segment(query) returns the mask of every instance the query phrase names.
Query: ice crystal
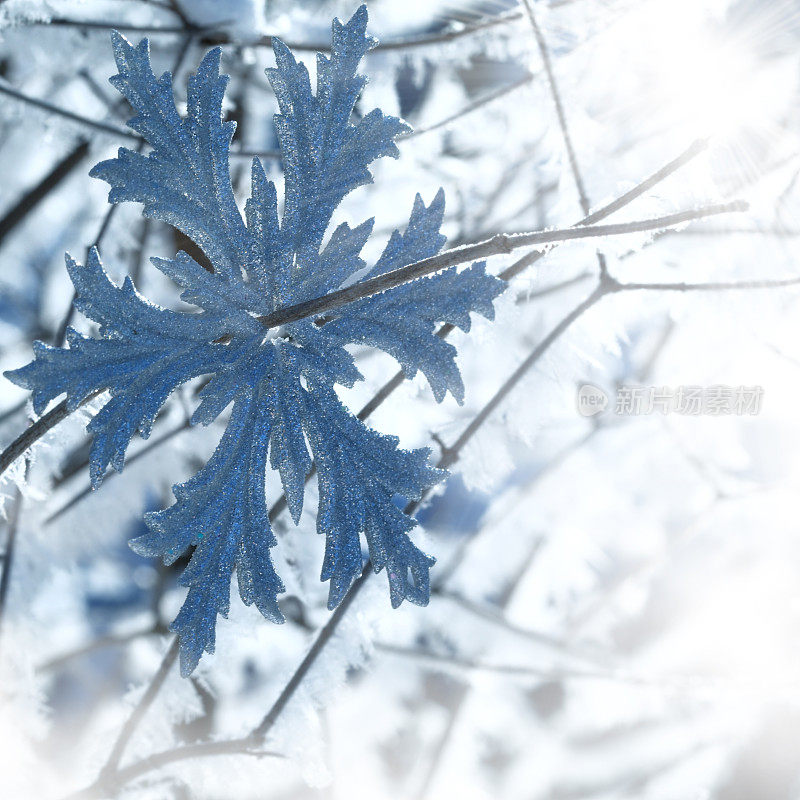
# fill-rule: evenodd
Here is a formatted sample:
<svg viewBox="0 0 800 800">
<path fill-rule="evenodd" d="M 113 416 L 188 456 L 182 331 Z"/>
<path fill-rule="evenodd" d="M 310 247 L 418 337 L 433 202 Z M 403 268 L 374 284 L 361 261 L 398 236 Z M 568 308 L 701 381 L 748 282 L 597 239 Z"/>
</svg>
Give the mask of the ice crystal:
<svg viewBox="0 0 800 800">
<path fill-rule="evenodd" d="M 360 538 L 363 533 L 374 570 L 387 569 L 392 604 L 428 602 L 431 558 L 416 547 L 408 535 L 416 523 L 395 501 L 416 499 L 445 474 L 430 465 L 428 450 L 400 450 L 397 438 L 376 433 L 351 414 L 338 399 L 334 385 L 350 386 L 361 377 L 346 346 L 355 342 L 383 349 L 397 359 L 409 377 L 421 370 L 439 401 L 449 391 L 461 402 L 463 389 L 453 346 L 434 334 L 437 321 L 469 329 L 471 311 L 492 318 L 492 302 L 505 286 L 478 263 L 460 272 L 454 268 L 339 308 L 323 316 L 267 330 L 257 317 L 334 290 L 366 265 L 358 255 L 371 233 L 373 219 L 353 228 L 341 223 L 322 245 L 334 211 L 348 192 L 373 180 L 368 165 L 378 157 L 399 155 L 394 139 L 409 128 L 403 121 L 374 109 L 354 123 L 350 115 L 366 80 L 355 71 L 374 41 L 366 35 L 367 12 L 363 5 L 346 25 L 334 19 L 331 56 L 318 55 L 316 93 L 312 92 L 309 74 L 281 41 L 274 41 L 276 67 L 267 71 L 281 110 L 275 118 L 284 164 L 285 196 L 282 209 L 258 158 L 252 163 L 252 189 L 243 220 L 233 196 L 228 159 L 235 123 L 222 121 L 222 104 L 227 78 L 219 73 L 220 49 L 210 50 L 189 82 L 186 118 L 177 113 L 169 72 L 157 78 L 151 69 L 147 39 L 135 46 L 114 33 L 113 46 L 119 72 L 110 80 L 137 112 L 128 125 L 153 148 L 147 155 L 124 148 L 90 172 L 110 184 L 109 202 L 141 202 L 146 215 L 178 228 L 200 247 L 214 269 L 207 270 L 185 252 L 152 262 L 183 289 L 181 298 L 199 309 L 191 314 L 154 306 L 138 294 L 129 278 L 119 288 L 109 280 L 94 249 L 83 267 L 67 257 L 67 268 L 76 290 L 76 308 L 99 325 L 100 339 L 70 330 L 64 349 L 36 342 L 34 362 L 7 374 L 16 383 L 31 390 L 38 414 L 61 393 L 73 409 L 94 391 L 107 390 L 111 397 L 87 427 L 94 436 L 90 469 L 93 486 L 99 486 L 108 467 L 121 472 L 127 447 L 136 432 L 146 439 L 158 411 L 176 386 L 209 375 L 191 422 L 208 425 L 231 406 L 227 428 L 212 458 L 193 478 L 174 487 L 175 505 L 145 517 L 150 532 L 131 543 L 138 553 L 172 562 L 192 549 L 191 561 L 180 579 L 189 592 L 172 628 L 180 635 L 182 672 L 189 675 L 204 651 L 214 652 L 216 614 L 228 614 L 232 573 L 236 571 L 241 599 L 275 622 L 284 621 L 277 599 L 284 588 L 269 555 L 275 543 L 264 496 L 267 464 L 279 473 L 293 519 L 298 522 L 313 456 L 319 483 L 318 531 L 327 538 L 321 579 L 330 581 L 329 608 L 338 605 L 364 566 Z M 444 198 L 441 190 L 427 207 L 417 195 L 405 233 L 395 232 L 368 276 L 384 273 L 439 252 Z"/>
</svg>

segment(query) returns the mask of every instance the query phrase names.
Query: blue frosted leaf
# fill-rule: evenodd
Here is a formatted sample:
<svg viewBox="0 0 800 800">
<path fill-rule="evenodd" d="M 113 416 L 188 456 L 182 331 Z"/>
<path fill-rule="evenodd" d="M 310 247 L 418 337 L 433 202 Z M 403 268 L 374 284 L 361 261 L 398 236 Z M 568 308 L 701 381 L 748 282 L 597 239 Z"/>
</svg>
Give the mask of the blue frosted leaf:
<svg viewBox="0 0 800 800">
<path fill-rule="evenodd" d="M 271 303 L 272 308 L 287 303 L 289 274 L 288 264 L 291 260 L 291 249 L 287 247 L 285 233 L 279 229 L 277 191 L 274 183 L 268 180 L 260 161 L 254 157 L 251 169 L 251 196 L 245 203 L 245 216 L 253 255 L 250 273 L 254 283 Z"/>
<path fill-rule="evenodd" d="M 227 328 L 225 318 L 204 314 L 182 314 L 152 306 L 138 294 L 128 278 L 120 289 L 108 279 L 96 251 L 92 250 L 85 268 L 67 257 L 67 267 L 78 295 L 75 304 L 85 315 L 99 323 L 102 339 L 86 337 L 71 329 L 67 333 L 68 348 L 56 348 L 37 341 L 34 345 L 35 361 L 5 375 L 19 386 L 32 390 L 35 410 L 41 414 L 50 401 L 66 392 L 69 409 L 75 409 L 90 393 L 107 388 L 113 396 L 88 426 L 94 437 L 90 466 L 93 485 L 98 486 L 108 465 L 121 472 L 127 446 L 137 431 L 146 438 L 157 413 L 171 392 L 183 382 L 216 369 L 220 359 L 220 346 L 212 344 Z"/>
<path fill-rule="evenodd" d="M 121 147 L 117 157 L 97 164 L 89 174 L 111 184 L 109 202 L 133 201 L 143 203 L 145 214 L 178 228 L 197 244 L 208 257 L 217 272 L 227 279 L 238 278 L 248 255 L 249 243 L 244 224 L 235 202 L 229 174 L 228 151 L 236 124 L 222 121 L 222 101 L 228 78 L 219 74 L 220 48 L 215 48 L 207 54 L 189 83 L 187 105 L 188 117 L 184 119 L 178 114 L 172 92 L 172 76 L 167 72 L 157 79 L 151 68 L 147 39 L 135 47 L 116 31 L 111 37 L 119 73 L 109 80 L 127 99 L 137 114 L 127 124 L 153 147 L 152 152 L 146 155 Z"/>
<path fill-rule="evenodd" d="M 400 155 L 393 139 L 410 129 L 405 123 L 376 109 L 354 124 L 350 122 L 351 112 L 367 79 L 356 74 L 359 62 L 376 41 L 366 35 L 367 13 L 363 5 L 345 25 L 334 19 L 331 57 L 317 56 L 317 93 L 313 94 L 307 68 L 296 61 L 287 46 L 277 38 L 273 44 L 277 67 L 266 70 L 280 107 L 275 122 L 284 162 L 286 191 L 282 229 L 285 236 L 285 246 L 291 248 L 295 255 L 292 274 L 287 282 L 299 291 L 310 286 L 319 260 L 319 248 L 333 212 L 347 193 L 372 180 L 368 165 L 379 157 Z M 332 289 L 338 286 L 329 277 L 314 287 Z M 297 301 L 303 296 L 294 291 L 284 302 Z"/>
<path fill-rule="evenodd" d="M 185 603 L 171 627 L 181 638 L 181 668 L 184 675 L 192 673 L 203 652 L 214 652 L 216 615 L 229 613 L 230 576 L 236 568 L 241 598 L 247 604 L 254 604 L 264 616 L 275 622 L 284 621 L 276 598 L 285 589 L 268 555 L 276 540 L 269 523 L 264 490 L 270 424 L 268 383 L 258 378 L 261 371 L 251 357 L 250 366 L 255 386 L 245 385 L 237 392 L 228 426 L 217 449 L 203 469 L 187 482 L 173 487 L 177 502 L 166 510 L 148 514 L 145 519 L 151 532 L 132 541 L 133 550 L 144 556 L 161 557 L 168 565 L 191 547 L 195 548 L 180 583 L 190 588 Z"/>
<path fill-rule="evenodd" d="M 387 568 L 392 605 L 397 608 L 404 598 L 421 605 L 427 604 L 429 595 L 429 570 L 435 560 L 418 549 L 407 536 L 417 522 L 400 510 L 394 501 L 397 494 L 406 500 L 417 500 L 425 490 L 443 479 L 445 473 L 428 465 L 429 449 L 408 451 L 398 448 L 398 438 L 379 434 L 369 428 L 347 411 L 329 386 L 314 386 L 306 396 L 306 426 L 317 466 L 320 498 L 317 519 L 318 532 L 327 538 L 321 579 L 330 580 L 329 609 L 337 606 L 363 568 L 360 535 L 365 534 L 371 561 L 376 571 Z"/>
<path fill-rule="evenodd" d="M 484 263 L 478 263 L 460 272 L 455 268 L 403 285 L 392 290 L 354 303 L 337 310 L 337 317 L 325 326 L 326 335 L 343 344 L 355 342 L 380 348 L 396 358 L 409 379 L 419 370 L 427 377 L 437 402 L 449 391 L 459 403 L 463 402 L 464 388 L 455 360 L 456 348 L 433 333 L 437 322 L 445 322 L 467 331 L 471 328 L 470 312 L 476 312 L 490 319 L 494 316 L 493 300 L 506 288 L 504 282 L 486 273 Z M 405 233 L 394 232 L 378 262 L 367 276 L 373 277 L 436 254 L 443 246 L 445 239 L 439 232 L 444 212 L 444 193 L 440 190 L 427 209 L 418 194 Z"/>
<path fill-rule="evenodd" d="M 94 249 L 84 267 L 67 258 L 67 267 L 76 290 L 76 308 L 100 326 L 97 339 L 69 330 L 66 348 L 34 343 L 35 361 L 7 375 L 32 392 L 36 412 L 64 393 L 70 410 L 98 389 L 112 395 L 88 426 L 93 438 L 90 473 L 96 486 L 109 466 L 121 471 L 127 446 L 137 431 L 145 437 L 167 396 L 183 382 L 208 375 L 191 422 L 207 425 L 221 417 L 227 426 L 213 457 L 193 478 L 174 487 L 175 504 L 147 517 L 149 532 L 132 543 L 137 552 L 171 561 L 194 550 L 181 580 L 189 592 L 172 628 L 180 635 L 182 672 L 189 675 L 204 652 L 214 652 L 216 616 L 229 613 L 231 574 L 236 571 L 241 599 L 275 622 L 283 620 L 276 598 L 283 589 L 269 552 L 276 543 L 266 508 L 265 481 L 268 467 L 279 474 L 293 519 L 299 521 L 313 453 L 319 476 L 318 530 L 326 539 L 322 578 L 330 582 L 329 607 L 339 604 L 363 567 L 362 535 L 374 568 L 388 572 L 391 602 L 428 603 L 431 559 L 408 536 L 417 523 L 397 503 L 418 499 L 445 474 L 429 466 L 427 450 L 403 451 L 395 437 L 379 434 L 354 417 L 338 400 L 335 385 L 350 387 L 361 378 L 347 345 L 365 343 L 392 353 L 410 376 L 421 369 L 440 401 L 448 390 L 460 400 L 464 393 L 453 346 L 433 333 L 439 321 L 469 329 L 471 312 L 493 315 L 493 301 L 505 286 L 479 264 L 460 272 L 453 269 L 349 305 L 329 314 L 267 331 L 258 318 L 282 306 L 331 292 L 365 270 L 360 253 L 372 233 L 373 219 L 352 227 L 344 222 L 328 235 L 332 214 L 347 193 L 372 179 L 369 166 L 377 157 L 399 155 L 394 139 L 409 128 L 400 120 L 375 110 L 351 122 L 353 107 L 366 81 L 356 70 L 374 41 L 366 35 L 367 12 L 362 6 L 346 24 L 334 20 L 331 56 L 318 56 L 315 93 L 306 69 L 279 40 L 275 42 L 276 68 L 267 71 L 281 109 L 275 120 L 284 157 L 284 208 L 279 212 L 278 193 L 257 158 L 252 162 L 252 190 L 242 219 L 233 195 L 227 159 L 234 126 L 221 120 L 226 77 L 219 74 L 219 49 L 207 54 L 189 85 L 185 119 L 176 110 L 171 76 L 153 74 L 146 40 L 134 47 L 117 33 L 112 38 L 119 73 L 111 79 L 137 113 L 129 124 L 153 149 L 146 155 L 122 148 L 117 157 L 98 164 L 91 173 L 111 184 L 110 201 L 144 203 L 144 213 L 179 228 L 207 255 L 209 270 L 185 252 L 151 261 L 180 287 L 182 299 L 197 310 L 181 313 L 154 306 L 141 297 L 128 279 L 118 288 L 108 278 Z M 428 207 L 417 196 L 405 233 L 395 232 L 368 276 L 378 275 L 440 252 L 445 240 L 440 232 L 445 200 L 440 191 Z"/>
<path fill-rule="evenodd" d="M 122 287 L 115 286 L 105 272 L 96 249 L 92 247 L 85 267 L 66 255 L 67 270 L 76 292 L 75 306 L 83 315 L 99 324 L 101 336 L 110 339 L 134 339 L 139 336 L 160 338 L 164 340 L 175 339 L 207 340 L 219 337 L 227 328 L 229 321 L 226 314 L 187 314 L 166 310 L 150 303 L 137 292 L 130 278 L 126 278 Z"/>
<path fill-rule="evenodd" d="M 439 253 L 447 240 L 440 232 L 445 210 L 445 197 L 441 187 L 427 209 L 420 194 L 416 195 L 407 227 L 404 233 L 395 230 L 374 268 L 369 272 L 368 277 L 373 277 Z"/>
<path fill-rule="evenodd" d="M 186 253 L 181 251 L 172 260 L 154 257 L 150 260 L 160 271 L 169 277 L 184 290 L 181 294 L 181 299 L 190 304 L 198 306 L 208 311 L 225 314 L 233 331 L 245 336 L 252 335 L 261 330 L 262 326 L 252 317 L 251 312 L 266 314 L 272 310 L 269 298 L 259 293 L 252 285 L 239 282 L 221 280 L 217 274 L 211 273 Z"/>
<path fill-rule="evenodd" d="M 293 297 L 298 301 L 325 294 L 327 290 L 337 288 L 353 274 L 363 269 L 365 263 L 360 257 L 360 252 L 371 234 L 375 219 L 371 219 L 352 229 L 347 223 L 343 223 L 335 229 L 323 251 L 317 257 L 309 256 L 309 267 L 304 273 L 302 278 L 296 278 L 293 288 Z"/>
<path fill-rule="evenodd" d="M 210 424 L 236 397 L 243 386 L 251 386 L 257 381 L 263 382 L 265 387 L 261 395 L 271 430 L 269 434 L 270 464 L 280 474 L 290 512 L 297 523 L 302 510 L 305 479 L 312 465 L 305 443 L 302 424 L 303 401 L 297 347 L 283 342 L 263 344 L 261 335 L 234 347 L 236 355 L 224 369 L 220 369 L 200 394 L 201 402 L 191 419 L 193 423 Z"/>
<path fill-rule="evenodd" d="M 293 356 L 297 359 L 298 369 L 310 379 L 350 387 L 364 378 L 355 365 L 352 355 L 335 338 L 328 336 L 324 326 L 320 329 L 312 323 L 302 321 L 286 326 L 285 330 L 289 340 L 298 346 Z"/>
<path fill-rule="evenodd" d="M 273 435 L 270 444 L 270 465 L 280 473 L 289 511 L 295 522 L 299 522 L 303 501 L 305 480 L 313 464 L 306 446 L 302 423 L 303 392 L 296 360 L 293 355 L 295 347 L 280 343 L 276 347 L 276 355 L 270 375 L 271 390 L 269 404 Z"/>
</svg>

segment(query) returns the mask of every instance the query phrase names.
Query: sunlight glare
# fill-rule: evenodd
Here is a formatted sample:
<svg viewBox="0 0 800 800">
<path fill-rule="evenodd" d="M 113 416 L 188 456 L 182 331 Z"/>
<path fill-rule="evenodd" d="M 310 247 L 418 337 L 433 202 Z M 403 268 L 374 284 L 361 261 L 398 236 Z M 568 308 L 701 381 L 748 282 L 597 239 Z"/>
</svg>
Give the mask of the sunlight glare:
<svg viewBox="0 0 800 800">
<path fill-rule="evenodd" d="M 633 12 L 629 32 L 644 63 L 630 67 L 644 70 L 650 77 L 648 101 L 665 117 L 681 127 L 687 125 L 696 136 L 733 137 L 744 125 L 774 121 L 784 78 L 779 60 L 766 62 L 758 57 L 754 41 L 748 41 L 747 30 L 742 31 L 725 24 L 724 18 L 688 0 L 667 3 L 656 0 L 643 4 L 639 13 Z"/>
</svg>

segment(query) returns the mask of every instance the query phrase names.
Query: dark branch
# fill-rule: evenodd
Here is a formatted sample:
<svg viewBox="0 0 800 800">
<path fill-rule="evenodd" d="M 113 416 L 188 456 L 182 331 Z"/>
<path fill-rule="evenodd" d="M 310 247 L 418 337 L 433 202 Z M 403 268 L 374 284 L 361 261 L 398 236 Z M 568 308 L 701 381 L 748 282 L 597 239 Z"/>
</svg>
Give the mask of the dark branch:
<svg viewBox="0 0 800 800">
<path fill-rule="evenodd" d="M 7 608 L 8 595 L 16 541 L 22 503 L 22 493 L 18 488 L 12 501 L 12 506 L 7 521 L 7 530 L 5 550 L 0 565 L 0 611 L 0 630 L 1 632 Z"/>
<path fill-rule="evenodd" d="M 401 140 L 410 139 L 436 130 L 446 126 L 521 88 L 530 84 L 537 77 L 532 74 L 528 74 L 518 80 L 498 89 L 470 103 L 458 111 L 439 121 L 426 126 L 419 127 L 405 135 L 398 138 Z"/>
<path fill-rule="evenodd" d="M 67 401 L 63 400 L 28 428 L 13 442 L 0 453 L 0 476 L 4 473 L 16 459 L 23 455 L 31 446 L 56 425 L 72 413 L 67 406 Z M 81 403 L 82 406 L 101 392 L 96 392 Z"/>
<path fill-rule="evenodd" d="M 89 153 L 89 142 L 83 139 L 47 173 L 39 182 L 25 192 L 15 204 L 0 219 L 0 245 L 11 232 L 54 190 L 80 165 Z"/>
<path fill-rule="evenodd" d="M 98 782 L 102 785 L 109 776 L 118 774 L 117 767 L 130 739 L 141 721 L 150 708 L 167 677 L 172 666 L 177 659 L 179 651 L 179 643 L 176 636 L 172 642 L 157 672 L 133 712 L 124 725 L 99 775 Z"/>
<path fill-rule="evenodd" d="M 4 80 L 0 79 L 0 93 L 4 94 L 15 99 L 38 108 L 47 112 L 55 114 L 87 127 L 92 128 L 103 133 L 121 137 L 130 140 L 138 141 L 139 137 L 118 126 L 91 119 L 45 101 L 25 94 L 7 84 Z"/>
<path fill-rule="evenodd" d="M 743 201 L 713 205 L 661 217 L 625 223 L 578 227 L 512 234 L 499 234 L 481 242 L 456 248 L 322 296 L 283 308 L 258 318 L 268 329 L 329 312 L 342 306 L 451 267 L 497 255 L 510 253 L 521 247 L 544 244 L 554 244 L 575 240 L 660 230 L 714 215 L 746 211 L 748 207 Z"/>
<path fill-rule="evenodd" d="M 588 215 L 590 205 L 583 178 L 578 163 L 567 121 L 563 103 L 555 78 L 550 53 L 543 34 L 534 14 L 531 0 L 522 0 L 526 14 L 530 23 L 544 67 L 551 95 L 556 111 L 559 126 L 567 154 L 570 167 L 577 189 L 580 203 L 584 216 Z"/>
<path fill-rule="evenodd" d="M 129 457 L 126 462 L 127 467 L 182 432 L 188 430 L 191 426 L 188 417 L 183 423 L 167 431 L 160 436 L 152 439 L 144 446 Z M 45 519 L 43 525 L 48 526 L 62 516 L 93 492 L 92 486 L 88 485 L 53 512 Z M 111 480 L 114 476 L 120 474 L 111 470 L 103 481 Z"/>
<path fill-rule="evenodd" d="M 521 12 L 513 11 L 458 28 L 420 37 L 381 41 L 372 51 L 382 51 L 401 50 L 447 43 L 475 33 L 514 22 L 521 18 Z M 181 26 L 170 26 L 138 25 L 112 20 L 80 20 L 64 17 L 55 17 L 44 23 L 32 21 L 31 25 L 44 24 L 60 27 L 73 27 L 106 31 L 117 30 L 124 32 L 152 35 L 173 35 L 186 32 L 186 28 Z M 234 44 L 251 47 L 272 47 L 275 36 L 266 35 L 248 41 L 233 37 L 226 33 L 206 30 L 202 39 L 203 43 L 215 45 Z M 286 46 L 296 51 L 326 52 L 330 51 L 330 42 L 303 42 L 285 41 Z"/>
<path fill-rule="evenodd" d="M 105 780 L 100 779 L 90 786 L 67 796 L 64 800 L 88 800 L 92 798 L 104 797 L 117 788 L 133 781 L 142 776 L 169 764 L 188 759 L 201 758 L 219 755 L 246 755 L 258 758 L 284 758 L 283 754 L 277 752 L 255 748 L 248 737 L 245 738 L 214 742 L 203 742 L 180 746 L 153 755 L 136 762 L 117 771 Z"/>
<path fill-rule="evenodd" d="M 102 649 L 126 644 L 132 641 L 147 636 L 165 632 L 158 627 L 150 626 L 150 627 L 125 634 L 111 634 L 95 639 L 88 643 L 63 654 L 52 658 L 35 667 L 37 672 L 47 672 L 56 670 L 73 660 L 85 656 Z"/>
<path fill-rule="evenodd" d="M 616 291 L 638 291 L 643 290 L 688 292 L 693 291 L 718 291 L 771 289 L 788 287 L 800 285 L 800 277 L 782 279 L 750 280 L 721 282 L 689 283 L 685 282 L 663 283 L 618 283 Z"/>
<path fill-rule="evenodd" d="M 578 162 L 567 120 L 563 102 L 555 77 L 549 50 L 541 29 L 536 19 L 531 0 L 522 0 L 530 23 L 545 70 L 550 91 L 554 104 L 561 133 L 573 177 L 579 197 L 579 200 L 584 216 L 589 214 L 590 204 L 585 184 Z M 601 278 L 607 274 L 607 263 L 604 255 L 598 251 L 597 260 Z"/>
</svg>

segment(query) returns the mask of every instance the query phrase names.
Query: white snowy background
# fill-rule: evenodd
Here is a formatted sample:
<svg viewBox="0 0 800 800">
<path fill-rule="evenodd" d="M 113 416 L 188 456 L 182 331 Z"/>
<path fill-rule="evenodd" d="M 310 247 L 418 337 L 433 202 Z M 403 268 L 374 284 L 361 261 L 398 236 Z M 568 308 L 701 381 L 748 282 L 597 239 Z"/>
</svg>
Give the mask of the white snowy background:
<svg viewBox="0 0 800 800">
<path fill-rule="evenodd" d="M 171 503 L 171 485 L 190 476 L 213 450 L 223 428 L 187 429 L 193 386 L 169 401 L 148 442 L 134 441 L 126 470 L 90 494 L 84 426 L 92 406 L 62 423 L 4 475 L 0 552 L 13 542 L 0 621 L 0 798 L 50 800 L 95 785 L 94 797 L 148 798 L 564 800 L 796 800 L 800 790 L 800 286 L 757 289 L 622 292 L 605 297 L 562 333 L 465 448 L 446 486 L 420 513 L 425 549 L 438 558 L 430 607 L 390 608 L 383 574 L 360 595 L 257 751 L 193 756 L 193 744 L 241 738 L 263 719 L 327 619 L 326 586 L 318 581 L 323 551 L 310 501 L 299 526 L 279 521 L 275 556 L 286 585 L 286 625 L 276 627 L 232 597 L 230 618 L 218 623 L 217 649 L 187 681 L 173 668 L 129 740 L 116 778 L 98 789 L 96 781 L 116 738 L 159 667 L 183 593 L 174 570 L 139 558 L 126 545 L 142 526 L 142 513 Z M 703 139 L 695 157 L 608 221 L 626 222 L 741 198 L 749 211 L 712 217 L 671 230 L 560 245 L 513 281 L 497 306 L 497 319 L 453 336 L 467 390 L 465 406 L 435 402 L 421 378 L 402 385 L 369 420 L 410 447 L 450 445 L 531 351 L 596 286 L 599 249 L 618 281 L 699 284 L 800 279 L 800 1 L 787 0 L 542 0 L 531 4 L 547 47 L 589 205 L 600 208 Z M 274 151 L 274 100 L 262 70 L 275 62 L 262 37 L 274 34 L 297 46 L 312 72 L 314 46 L 328 43 L 332 16 L 350 17 L 355 1 L 273 0 L 0 0 L 0 368 L 15 368 L 30 360 L 33 339 L 55 340 L 73 297 L 62 254 L 83 258 L 107 219 L 106 185 L 87 177 L 90 166 L 129 142 L 114 133 L 129 115 L 106 79 L 115 72 L 108 32 L 114 26 L 134 41 L 148 34 L 157 69 L 169 70 L 188 41 L 175 84 L 179 94 L 206 48 L 223 42 L 229 116 L 240 124 L 233 150 Z M 524 7 L 497 1 L 373 0 L 369 32 L 393 46 L 373 51 L 362 68 L 371 78 L 359 107 L 402 115 L 421 133 L 399 143 L 401 158 L 376 164 L 374 184 L 346 199 L 339 214 L 352 222 L 377 217 L 367 255 L 377 255 L 419 191 L 427 202 L 441 185 L 448 195 L 445 231 L 453 245 L 495 234 L 574 225 L 584 216 L 539 48 Z M 760 386 L 764 395 L 757 415 L 606 414 L 585 418 L 576 411 L 577 387 L 589 381 L 613 396 L 619 386 Z M 129 273 L 147 298 L 173 306 L 178 292 L 148 261 L 186 246 L 173 232 L 124 204 L 107 221 L 99 250 L 116 280 Z M 0 446 L 12 442 L 33 419 L 25 394 L 3 378 L 0 382 Z M 357 361 L 368 380 L 341 396 L 359 409 L 398 368 L 386 355 L 363 352 Z M 248 159 L 233 157 L 238 197 L 248 195 Z M 489 261 L 495 274 L 516 259 L 502 255 Z M 162 763 L 150 756 L 181 750 L 181 757 Z M 280 495 L 274 474 L 267 481 L 270 500 Z M 280 161 L 270 159 L 270 176 L 280 179 Z"/>
</svg>

